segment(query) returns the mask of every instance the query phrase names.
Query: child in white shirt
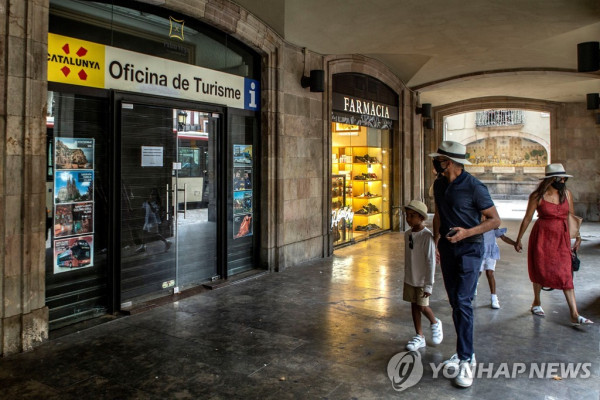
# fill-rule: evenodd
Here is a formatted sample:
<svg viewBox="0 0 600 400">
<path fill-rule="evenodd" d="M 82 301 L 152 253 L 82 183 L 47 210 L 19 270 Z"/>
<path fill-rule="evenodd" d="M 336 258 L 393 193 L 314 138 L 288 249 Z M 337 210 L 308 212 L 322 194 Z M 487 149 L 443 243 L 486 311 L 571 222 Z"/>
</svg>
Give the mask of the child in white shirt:
<svg viewBox="0 0 600 400">
<path fill-rule="evenodd" d="M 435 253 L 435 245 L 432 232 L 423 225 L 427 217 L 427 206 L 419 200 L 413 200 L 405 207 L 406 221 L 411 228 L 405 232 L 405 273 L 403 293 L 403 300 L 410 302 L 413 320 L 416 332 L 416 336 L 411 339 L 406 346 L 407 350 L 414 351 L 426 346 L 421 325 L 421 313 L 431 322 L 432 336 L 432 342 L 437 345 L 442 342 L 443 338 L 442 322 L 434 316 L 433 312 L 429 305 L 429 297 L 432 292 L 434 278 L 436 258 Z"/>
</svg>

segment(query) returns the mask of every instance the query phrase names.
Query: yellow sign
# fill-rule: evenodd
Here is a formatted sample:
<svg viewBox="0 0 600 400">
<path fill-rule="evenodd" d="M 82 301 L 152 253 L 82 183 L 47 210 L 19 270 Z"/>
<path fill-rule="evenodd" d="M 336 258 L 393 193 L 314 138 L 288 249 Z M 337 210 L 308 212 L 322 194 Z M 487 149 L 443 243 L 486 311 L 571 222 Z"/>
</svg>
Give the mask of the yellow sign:
<svg viewBox="0 0 600 400">
<path fill-rule="evenodd" d="M 105 68 L 105 46 L 100 44 L 49 33 L 48 36 L 48 80 L 54 82 L 93 87 L 104 88 Z"/>
</svg>

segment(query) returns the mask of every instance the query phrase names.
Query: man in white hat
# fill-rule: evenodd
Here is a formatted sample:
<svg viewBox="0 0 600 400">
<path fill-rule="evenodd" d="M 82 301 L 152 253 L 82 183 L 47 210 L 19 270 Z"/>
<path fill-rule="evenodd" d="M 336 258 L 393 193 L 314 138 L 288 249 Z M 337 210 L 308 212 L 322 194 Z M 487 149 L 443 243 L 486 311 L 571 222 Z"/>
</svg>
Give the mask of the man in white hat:
<svg viewBox="0 0 600 400">
<path fill-rule="evenodd" d="M 433 223 L 434 236 L 439 254 L 444 282 L 451 307 L 453 319 L 457 335 L 457 352 L 448 360 L 444 362 L 446 368 L 458 368 L 458 374 L 455 379 L 455 384 L 462 387 L 468 387 L 472 385 L 475 360 L 473 348 L 473 311 L 472 302 L 482 261 L 483 249 L 483 233 L 498 228 L 501 222 L 487 187 L 474 177 L 464 170 L 464 164 L 471 164 L 467 159 L 465 145 L 452 141 L 443 141 L 436 152 L 428 155 L 433 158 L 434 167 L 439 176 L 434 183 L 434 196 L 436 207 Z M 482 214 L 486 217 L 484 222 L 480 222 Z"/>
</svg>

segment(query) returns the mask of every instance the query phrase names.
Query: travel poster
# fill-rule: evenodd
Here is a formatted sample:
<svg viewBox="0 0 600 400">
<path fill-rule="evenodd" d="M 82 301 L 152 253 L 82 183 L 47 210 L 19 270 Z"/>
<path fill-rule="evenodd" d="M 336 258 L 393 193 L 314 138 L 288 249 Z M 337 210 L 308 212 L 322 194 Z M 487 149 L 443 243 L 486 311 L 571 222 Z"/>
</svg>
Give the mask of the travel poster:
<svg viewBox="0 0 600 400">
<path fill-rule="evenodd" d="M 248 167 L 252 166 L 253 157 L 252 152 L 252 145 L 245 145 L 233 144 L 233 153 L 234 167 Z"/>
<path fill-rule="evenodd" d="M 54 273 L 61 273 L 84 267 L 89 267 L 93 266 L 93 236 L 91 235 L 54 240 Z"/>
<path fill-rule="evenodd" d="M 61 137 L 55 139 L 55 165 L 56 169 L 94 169 L 94 139 L 70 138 Z"/>
<path fill-rule="evenodd" d="M 84 203 L 66 204 L 56 204 L 54 216 L 54 236 L 57 237 L 76 235 L 88 234 L 93 232 L 93 203 L 89 202 Z"/>
<path fill-rule="evenodd" d="M 94 171 L 63 170 L 61 171 L 56 171 L 54 178 L 54 186 L 55 204 L 80 202 L 85 201 L 93 201 L 93 191 Z"/>
<path fill-rule="evenodd" d="M 234 215 L 252 213 L 252 191 L 236 191 L 233 195 L 233 211 Z"/>
<path fill-rule="evenodd" d="M 234 216 L 233 223 L 233 229 L 234 239 L 252 235 L 252 214 L 248 214 L 244 215 L 238 215 Z"/>
<path fill-rule="evenodd" d="M 248 190 L 252 190 L 252 168 L 234 168 L 234 172 L 233 189 L 235 191 Z"/>
</svg>

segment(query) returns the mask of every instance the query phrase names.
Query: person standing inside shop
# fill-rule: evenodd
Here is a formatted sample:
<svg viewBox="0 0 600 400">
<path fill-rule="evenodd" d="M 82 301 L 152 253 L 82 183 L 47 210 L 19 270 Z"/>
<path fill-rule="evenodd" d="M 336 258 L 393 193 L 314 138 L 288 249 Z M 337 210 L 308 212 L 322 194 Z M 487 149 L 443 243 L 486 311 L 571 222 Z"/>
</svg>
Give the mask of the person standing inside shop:
<svg viewBox="0 0 600 400">
<path fill-rule="evenodd" d="M 473 310 L 472 303 L 483 255 L 483 233 L 498 228 L 501 222 L 497 211 L 486 186 L 477 179 L 464 170 L 464 165 L 469 165 L 466 154 L 466 146 L 452 141 L 443 141 L 436 152 L 428 155 L 433 158 L 433 163 L 436 173 L 441 174 L 434 182 L 434 196 L 436 208 L 433 223 L 434 237 L 439 255 L 444 283 L 452 310 L 452 315 L 457 335 L 457 352 L 448 360 L 444 362 L 446 368 L 458 368 L 458 374 L 454 381 L 457 386 L 468 387 L 472 385 L 475 362 L 475 355 L 473 349 Z"/>
</svg>

